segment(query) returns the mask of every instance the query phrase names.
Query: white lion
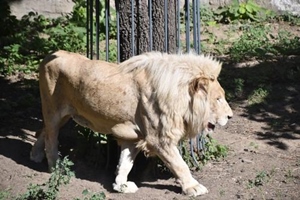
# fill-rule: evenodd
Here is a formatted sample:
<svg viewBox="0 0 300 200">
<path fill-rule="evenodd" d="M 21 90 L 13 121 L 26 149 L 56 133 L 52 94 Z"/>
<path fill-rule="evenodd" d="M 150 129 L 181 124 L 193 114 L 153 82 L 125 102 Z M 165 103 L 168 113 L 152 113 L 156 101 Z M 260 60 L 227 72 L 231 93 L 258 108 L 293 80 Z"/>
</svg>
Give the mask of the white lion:
<svg viewBox="0 0 300 200">
<path fill-rule="evenodd" d="M 192 53 L 188 54 L 174 55 L 155 52 L 135 56 L 117 66 L 117 65 L 101 61 L 90 60 L 81 55 L 64 51 L 57 51 L 44 59 L 39 68 L 40 90 L 44 123 L 44 127 L 32 149 L 31 156 L 32 161 L 40 162 L 43 158 L 45 149 L 49 167 L 53 167 L 58 157 L 58 136 L 59 128 L 68 120 L 72 118 L 78 123 L 95 131 L 105 134 L 112 134 L 121 146 L 121 153 L 113 189 L 120 192 L 133 193 L 138 189 L 134 182 L 127 181 L 127 177 L 133 165 L 134 160 L 140 149 L 148 155 L 157 155 L 174 174 L 182 187 L 183 193 L 193 196 L 201 195 L 209 192 L 206 188 L 193 178 L 187 165 L 182 158 L 177 148 L 178 143 L 183 137 L 191 138 L 204 131 L 209 132 L 213 131 L 215 124 L 225 125 L 233 113 L 226 100 L 224 92 L 217 79 L 221 69 L 221 64 L 210 57 L 196 55 Z"/>
</svg>

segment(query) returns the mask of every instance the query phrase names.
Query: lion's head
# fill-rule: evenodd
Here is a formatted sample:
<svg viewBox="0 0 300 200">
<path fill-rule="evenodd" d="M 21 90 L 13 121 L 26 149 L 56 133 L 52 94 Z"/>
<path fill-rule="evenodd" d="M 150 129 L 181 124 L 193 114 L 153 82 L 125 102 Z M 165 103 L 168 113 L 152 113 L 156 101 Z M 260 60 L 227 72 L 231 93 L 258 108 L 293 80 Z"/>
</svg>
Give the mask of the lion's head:
<svg viewBox="0 0 300 200">
<path fill-rule="evenodd" d="M 214 128 L 216 124 L 218 124 L 222 126 L 226 125 L 228 121 L 233 115 L 233 113 L 228 103 L 225 98 L 225 93 L 223 89 L 217 80 L 216 80 L 211 83 L 211 84 L 208 96 L 209 96 L 210 106 L 210 111 L 209 115 L 208 124 L 205 131 L 209 132 L 213 131 Z"/>
<path fill-rule="evenodd" d="M 216 124 L 223 126 L 227 124 L 228 120 L 232 117 L 233 113 L 228 103 L 225 98 L 225 93 L 223 89 L 217 79 L 218 74 L 219 76 L 219 70 L 217 73 L 208 75 L 202 73 L 200 77 L 194 79 L 190 83 L 189 88 L 189 92 L 192 98 L 191 105 L 191 112 L 192 116 L 191 123 L 193 128 L 190 130 L 191 134 L 190 136 L 193 136 L 198 133 L 203 131 L 206 133 L 211 133 L 214 129 Z M 198 118 L 201 117 L 201 119 Z"/>
</svg>

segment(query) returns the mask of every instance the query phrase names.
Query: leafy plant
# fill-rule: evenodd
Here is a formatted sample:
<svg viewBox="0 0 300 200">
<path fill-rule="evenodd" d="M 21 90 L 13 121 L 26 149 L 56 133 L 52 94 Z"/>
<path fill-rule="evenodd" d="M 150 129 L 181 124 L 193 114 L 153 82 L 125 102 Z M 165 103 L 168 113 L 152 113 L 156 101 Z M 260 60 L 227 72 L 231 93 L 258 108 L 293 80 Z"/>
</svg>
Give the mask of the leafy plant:
<svg viewBox="0 0 300 200">
<path fill-rule="evenodd" d="M 261 87 L 258 87 L 260 88 L 254 90 L 252 94 L 250 94 L 249 98 L 248 96 L 248 101 L 250 105 L 263 103 L 268 95 L 269 93 L 269 91 L 268 90 Z"/>
<path fill-rule="evenodd" d="M 265 183 L 267 182 L 270 177 L 270 176 L 266 171 L 262 171 L 258 173 L 254 179 L 255 180 L 248 180 L 248 188 L 251 188 L 261 186 Z"/>
<path fill-rule="evenodd" d="M 0 200 L 4 200 L 9 199 L 10 195 L 11 196 L 9 192 L 10 189 L 5 189 L 7 190 L 0 191 Z"/>
<path fill-rule="evenodd" d="M 38 63 L 46 54 L 59 49 L 63 49 L 69 51 L 84 52 L 86 46 L 85 21 L 76 21 L 76 19 L 83 20 L 84 18 L 77 17 L 82 10 L 79 4 L 77 0 L 74 9 L 75 16 L 70 21 L 70 16 L 61 17 L 54 19 L 47 18 L 34 12 L 30 12 L 19 20 L 18 20 L 8 12 L 6 12 L 6 16 L 0 19 L 0 24 L 8 24 L 11 26 L 6 29 L 12 32 L 0 32 L 0 73 L 4 75 L 21 72 L 29 73 L 37 70 Z"/>
<path fill-rule="evenodd" d="M 267 15 L 271 15 L 272 13 L 270 10 L 263 8 L 258 5 L 252 0 L 248 0 L 240 3 L 239 0 L 233 0 L 231 5 L 227 6 L 226 6 L 215 11 L 215 14 L 219 16 L 219 21 L 225 23 L 229 23 L 233 21 L 240 20 L 245 20 L 256 21 L 265 20 Z"/>
<path fill-rule="evenodd" d="M 299 16 L 291 14 L 291 13 L 286 12 L 280 15 L 277 15 L 272 18 L 276 19 L 277 21 L 281 21 L 288 22 L 290 25 L 295 26 L 299 26 L 300 24 L 300 20 Z"/>
<path fill-rule="evenodd" d="M 274 45 L 274 49 L 276 49 L 279 54 L 288 55 L 294 54 L 295 55 L 300 55 L 300 37 L 298 36 L 293 35 L 293 34 L 284 30 L 282 30 L 278 32 L 278 38 L 276 38 L 277 40 Z"/>
<path fill-rule="evenodd" d="M 244 27 L 243 35 L 236 41 L 234 42 L 233 43 L 229 51 L 229 53 L 232 59 L 236 61 L 245 60 L 256 56 L 263 57 L 268 52 L 272 52 L 272 44 L 270 40 L 267 35 L 269 30 L 269 27 L 259 25 L 257 26 L 248 26 Z"/>
<path fill-rule="evenodd" d="M 93 193 L 88 190 L 86 188 L 82 193 L 84 196 L 83 200 L 102 200 L 106 199 L 106 195 L 103 193 L 105 192 Z M 76 198 L 73 200 L 80 200 L 80 198 Z"/>
<path fill-rule="evenodd" d="M 194 167 L 199 168 L 206 163 L 211 160 L 219 161 L 221 159 L 227 156 L 228 151 L 228 147 L 220 144 L 214 139 L 208 135 L 204 137 L 201 137 L 201 141 L 197 141 L 202 143 L 203 144 L 202 149 L 193 148 L 193 153 L 192 150 L 189 146 L 189 144 L 185 142 L 183 142 L 179 145 L 179 149 L 183 158 L 188 165 L 190 167 Z"/>
<path fill-rule="evenodd" d="M 70 168 L 73 164 L 66 156 L 63 160 L 58 160 L 54 168 L 52 169 L 53 171 L 51 174 L 50 178 L 46 183 L 42 184 L 30 184 L 28 188 L 26 193 L 17 198 L 17 200 L 45 200 L 43 199 L 51 200 L 55 200 L 59 191 L 59 187 L 69 184 L 70 180 L 74 175 Z"/>
<path fill-rule="evenodd" d="M 217 17 L 213 10 L 210 8 L 206 6 L 201 6 L 200 9 L 200 16 L 201 22 L 207 25 L 215 25 L 216 23 Z"/>
<path fill-rule="evenodd" d="M 210 160 L 214 160 L 218 161 L 223 158 L 227 156 L 228 152 L 228 147 L 223 145 L 219 144 L 216 140 L 209 136 L 206 137 L 205 149 L 203 153 L 202 160 L 202 161 L 204 164 L 208 162 Z"/>
</svg>

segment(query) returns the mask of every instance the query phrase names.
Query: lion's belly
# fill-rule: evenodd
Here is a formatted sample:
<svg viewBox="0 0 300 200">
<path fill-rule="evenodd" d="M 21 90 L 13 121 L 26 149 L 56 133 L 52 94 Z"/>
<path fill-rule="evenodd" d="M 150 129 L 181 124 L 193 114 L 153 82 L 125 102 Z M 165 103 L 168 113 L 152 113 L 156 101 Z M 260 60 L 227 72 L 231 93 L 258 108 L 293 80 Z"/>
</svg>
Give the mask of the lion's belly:
<svg viewBox="0 0 300 200">
<path fill-rule="evenodd" d="M 112 132 L 111 129 L 116 124 L 111 122 L 113 121 L 102 120 L 104 119 L 100 118 L 96 121 L 86 118 L 86 116 L 78 115 L 76 114 L 72 116 L 72 118 L 76 123 L 80 125 L 91 129 L 91 130 L 105 134 L 108 134 Z"/>
<path fill-rule="evenodd" d="M 112 134 L 117 138 L 121 139 L 122 140 L 136 140 L 142 137 L 139 126 L 134 121 L 130 120 L 126 120 L 126 118 L 125 118 L 120 121 L 103 116 L 99 115 L 94 115 L 87 114 L 85 115 L 73 114 L 72 117 L 75 122 L 82 126 L 87 127 L 93 130 L 94 131 L 105 134 Z"/>
<path fill-rule="evenodd" d="M 108 134 L 108 133 L 112 133 L 112 129 L 115 125 L 124 123 L 129 121 L 134 123 L 136 117 L 138 100 L 135 94 L 134 94 L 128 89 L 120 87 L 117 95 L 110 91 L 111 87 L 107 88 L 103 87 L 101 89 L 98 87 L 102 86 L 100 84 L 95 88 L 88 88 L 88 91 L 82 90 L 79 92 L 74 92 L 77 94 L 71 95 L 76 97 L 71 100 L 71 106 L 75 112 L 73 113 L 72 117 L 77 123 L 81 125 L 89 128 L 95 131 Z"/>
</svg>

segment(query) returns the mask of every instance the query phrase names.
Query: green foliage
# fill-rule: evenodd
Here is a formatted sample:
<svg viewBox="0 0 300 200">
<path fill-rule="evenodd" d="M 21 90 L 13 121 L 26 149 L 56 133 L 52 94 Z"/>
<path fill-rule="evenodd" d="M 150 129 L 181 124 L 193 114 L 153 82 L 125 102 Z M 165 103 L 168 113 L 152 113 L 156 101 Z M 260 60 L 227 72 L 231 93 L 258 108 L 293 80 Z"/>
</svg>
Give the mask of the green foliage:
<svg viewBox="0 0 300 200">
<path fill-rule="evenodd" d="M 194 163 L 193 159 L 191 155 L 191 152 L 189 148 L 189 144 L 186 142 L 181 142 L 178 148 L 179 148 L 179 150 L 183 159 L 189 167 L 190 168 L 194 167 L 192 166 L 198 167 L 199 164 L 198 163 Z M 196 154 L 197 158 L 198 161 L 199 159 L 199 158 L 198 154 Z"/>
<path fill-rule="evenodd" d="M 270 57 L 270 55 L 288 55 L 292 54 L 296 55 L 300 55 L 300 37 L 286 31 L 279 31 L 278 35 L 272 34 L 270 27 L 262 24 L 252 25 L 246 26 L 242 28 L 243 32 L 239 39 L 234 42 L 230 48 L 229 53 L 232 59 L 235 61 L 247 60 L 254 57 L 259 58 L 266 59 Z"/>
<path fill-rule="evenodd" d="M 82 193 L 84 196 L 83 200 L 102 200 L 106 199 L 106 195 L 102 192 L 97 193 L 93 193 L 86 189 L 85 188 Z M 80 200 L 80 198 L 76 198 L 73 200 Z"/>
<path fill-rule="evenodd" d="M 261 87 L 258 87 L 258 88 L 254 90 L 252 94 L 250 94 L 249 98 L 248 96 L 248 101 L 250 105 L 263 103 L 269 94 L 269 91 L 268 90 Z"/>
<path fill-rule="evenodd" d="M 11 189 L 5 189 L 7 190 L 0 191 L 0 200 L 2 200 L 11 199 L 9 197 L 11 196 L 9 190 Z"/>
<path fill-rule="evenodd" d="M 204 164 L 211 160 L 215 160 L 218 161 L 223 158 L 227 156 L 228 152 L 228 147 L 223 145 L 219 144 L 216 140 L 209 136 L 205 137 L 207 138 L 205 145 L 205 151 L 203 152 L 202 161 Z"/>
<path fill-rule="evenodd" d="M 86 26 L 87 16 L 86 3 L 88 3 L 84 0 L 74 0 L 72 1 L 76 3 L 75 4 L 73 8 L 73 10 L 70 16 L 70 21 L 76 26 L 80 27 L 84 27 Z"/>
<path fill-rule="evenodd" d="M 215 25 L 217 20 L 217 16 L 216 15 L 212 9 L 206 6 L 200 6 L 200 16 L 201 22 L 207 25 Z"/>
<path fill-rule="evenodd" d="M 277 54 L 289 55 L 293 54 L 296 55 L 300 55 L 300 37 L 298 36 L 296 36 L 291 33 L 284 30 L 280 30 L 276 39 L 276 43 L 274 43 L 274 49 L 279 53 Z"/>
<path fill-rule="evenodd" d="M 241 97 L 244 91 L 244 82 L 246 81 L 240 78 L 235 78 L 234 80 L 235 92 L 235 96 L 240 97 Z"/>
<path fill-rule="evenodd" d="M 291 25 L 294 26 L 300 26 L 300 20 L 299 16 L 294 15 L 290 13 L 286 12 L 287 13 L 284 13 L 280 15 L 275 16 L 272 18 L 278 21 L 282 21 L 287 22 Z"/>
<path fill-rule="evenodd" d="M 10 15 L 9 7 L 3 5 L 0 10 L 1 12 L 0 24 L 3 31 L 0 32 L 0 73 L 5 75 L 22 72 L 24 73 L 28 73 L 36 71 L 39 63 L 47 54 L 60 49 L 80 53 L 85 52 L 86 46 L 86 1 L 82 0 L 75 0 L 75 4 L 73 11 L 70 15 L 53 19 L 47 18 L 42 15 L 38 15 L 38 13 L 30 12 L 19 20 L 17 20 L 15 16 Z M 99 22 L 100 40 L 104 40 L 106 36 L 105 33 L 105 0 L 100 0 L 100 13 Z M 114 9 L 110 9 L 110 32 L 109 39 L 116 37 L 116 13 Z M 109 56 L 111 61 L 116 61 L 116 44 L 113 43 L 110 49 L 111 51 Z M 96 30 L 96 24 L 92 30 Z M 93 36 L 96 37 L 95 31 Z"/>
<path fill-rule="evenodd" d="M 14 30 L 9 34 L 4 32 L 0 34 L 0 73 L 5 75 L 20 72 L 29 73 L 37 70 L 38 63 L 46 54 L 59 49 L 63 49 L 69 51 L 83 52 L 85 48 L 85 27 L 78 27 L 69 22 L 68 17 L 63 17 L 55 19 L 48 19 L 43 16 L 33 12 L 30 12 L 19 20 L 13 20 L 8 30 Z M 14 19 L 14 17 L 8 16 L 9 19 Z M 4 19 L 0 20 L 0 21 L 8 21 Z"/>
<path fill-rule="evenodd" d="M 184 160 L 190 168 L 193 167 L 200 168 L 202 163 L 202 165 L 203 165 L 212 160 L 218 161 L 223 158 L 227 156 L 228 152 L 228 147 L 220 144 L 214 139 L 208 135 L 200 139 L 205 141 L 204 144 L 205 144 L 204 149 L 195 149 L 194 147 L 194 154 L 196 161 L 195 161 L 191 155 L 191 151 L 188 143 L 184 142 L 180 143 L 179 149 Z"/>
<path fill-rule="evenodd" d="M 73 9 L 74 9 L 71 15 L 70 20 L 74 25 L 81 27 L 86 27 L 87 15 L 86 1 L 84 0 L 72 0 L 77 3 L 76 4 Z M 106 28 L 105 7 L 105 0 L 100 0 L 99 3 L 99 31 L 100 35 L 99 40 L 105 40 L 106 38 L 105 32 Z M 116 38 L 117 33 L 116 22 L 116 10 L 111 7 L 110 6 L 109 25 L 109 32 L 110 34 L 108 39 L 112 39 Z M 97 17 L 93 16 L 93 20 L 94 22 L 93 26 L 93 30 L 96 30 L 96 18 Z M 95 33 L 94 31 L 94 35 L 95 37 Z M 95 4 L 94 7 L 96 6 Z"/>
<path fill-rule="evenodd" d="M 264 20 L 268 17 L 266 16 L 275 15 L 270 10 L 263 8 L 258 5 L 252 0 L 248 0 L 244 2 L 239 2 L 239 0 L 233 0 L 231 5 L 218 9 L 215 13 L 215 14 L 219 16 L 219 21 L 223 23 L 229 23 L 233 21 L 242 20 L 259 21 Z"/>
<path fill-rule="evenodd" d="M 51 174 L 50 178 L 46 183 L 42 184 L 30 184 L 28 188 L 26 193 L 17 198 L 17 200 L 45 200 L 43 199 L 51 200 L 55 200 L 57 197 L 59 191 L 59 187 L 69 184 L 70 180 L 74 175 L 70 168 L 73 164 L 66 156 L 63 160 L 58 160 L 54 168 L 52 169 L 53 171 Z"/>
<path fill-rule="evenodd" d="M 258 173 L 254 179 L 255 180 L 248 180 L 248 188 L 250 188 L 262 186 L 269 180 L 270 176 L 266 171 L 262 171 Z"/>
<path fill-rule="evenodd" d="M 272 52 L 271 46 L 272 44 L 270 40 L 267 36 L 268 31 L 268 27 L 267 27 L 260 25 L 258 26 L 248 26 L 244 28 L 244 33 L 238 40 L 233 43 L 229 53 L 233 60 L 238 61 L 242 60 L 243 59 L 248 59 L 257 56 L 262 56 L 271 51 Z"/>
</svg>

